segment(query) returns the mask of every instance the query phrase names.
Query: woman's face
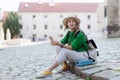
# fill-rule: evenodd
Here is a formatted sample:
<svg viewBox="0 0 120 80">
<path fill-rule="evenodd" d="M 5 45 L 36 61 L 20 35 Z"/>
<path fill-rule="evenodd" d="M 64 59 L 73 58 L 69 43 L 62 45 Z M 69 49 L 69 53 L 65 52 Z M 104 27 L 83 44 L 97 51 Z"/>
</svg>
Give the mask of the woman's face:
<svg viewBox="0 0 120 80">
<path fill-rule="evenodd" d="M 74 18 L 70 18 L 69 20 L 68 18 L 67 24 L 69 29 L 74 30 L 76 26 L 76 20 Z"/>
</svg>

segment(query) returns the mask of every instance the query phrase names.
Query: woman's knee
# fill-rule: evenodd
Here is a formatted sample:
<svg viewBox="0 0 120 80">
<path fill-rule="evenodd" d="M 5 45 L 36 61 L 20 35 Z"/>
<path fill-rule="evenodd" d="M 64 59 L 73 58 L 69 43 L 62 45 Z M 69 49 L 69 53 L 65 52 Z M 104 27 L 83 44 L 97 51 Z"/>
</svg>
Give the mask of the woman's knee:
<svg viewBox="0 0 120 80">
<path fill-rule="evenodd" d="M 59 46 L 56 47 L 56 52 L 59 53 L 62 51 L 63 52 L 68 52 L 70 50 L 63 48 L 62 48 Z"/>
<path fill-rule="evenodd" d="M 57 54 L 61 51 L 61 47 L 60 46 L 56 46 L 56 50 Z"/>
<path fill-rule="evenodd" d="M 63 53 L 69 53 L 69 50 L 65 48 L 62 48 L 60 52 Z"/>
<path fill-rule="evenodd" d="M 58 63 L 61 63 L 65 61 L 66 59 L 66 53 L 64 49 L 61 49 L 61 50 L 57 56 L 56 57 L 56 61 L 57 59 Z"/>
</svg>

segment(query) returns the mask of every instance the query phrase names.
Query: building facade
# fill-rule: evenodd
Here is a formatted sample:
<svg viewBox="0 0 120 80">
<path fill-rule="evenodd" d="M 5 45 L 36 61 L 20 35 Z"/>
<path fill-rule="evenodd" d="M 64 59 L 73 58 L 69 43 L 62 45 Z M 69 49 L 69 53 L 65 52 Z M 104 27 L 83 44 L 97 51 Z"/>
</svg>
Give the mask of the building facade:
<svg viewBox="0 0 120 80">
<path fill-rule="evenodd" d="M 120 37 L 120 0 L 107 0 L 107 4 L 108 8 L 107 6 L 108 20 L 107 28 L 108 30 L 108 37 L 111 37 L 109 38 L 114 37 Z"/>
<path fill-rule="evenodd" d="M 97 24 L 98 22 L 99 31 L 101 34 L 101 36 L 107 38 L 107 31 L 108 33 L 107 28 L 107 0 L 104 1 L 106 2 L 99 3 L 97 11 L 97 16 L 98 14 L 97 19 L 98 17 L 98 21 Z"/>
<path fill-rule="evenodd" d="M 0 41 L 4 40 L 4 37 L 2 24 L 2 9 L 0 7 Z"/>
<path fill-rule="evenodd" d="M 57 39 L 61 38 L 66 32 L 67 31 L 64 31 L 63 19 L 68 16 L 71 15 L 76 15 L 81 20 L 80 29 L 81 29 L 90 37 L 100 37 L 101 35 L 101 30 L 102 30 L 101 26 L 105 25 L 103 24 L 98 24 L 99 21 L 102 21 L 98 19 L 98 4 L 96 3 L 55 3 L 51 5 L 48 3 L 29 3 L 21 2 L 19 6 L 18 13 L 20 16 L 21 31 L 20 36 L 22 38 L 27 38 L 32 40 L 33 41 L 38 41 L 46 39 L 50 36 L 52 36 Z"/>
</svg>

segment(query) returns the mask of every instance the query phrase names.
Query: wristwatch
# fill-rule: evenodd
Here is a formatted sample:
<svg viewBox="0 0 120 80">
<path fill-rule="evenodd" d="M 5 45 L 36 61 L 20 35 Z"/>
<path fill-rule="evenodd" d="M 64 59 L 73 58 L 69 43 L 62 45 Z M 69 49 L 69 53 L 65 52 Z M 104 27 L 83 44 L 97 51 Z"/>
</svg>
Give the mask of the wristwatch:
<svg viewBox="0 0 120 80">
<path fill-rule="evenodd" d="M 61 44 L 60 47 L 63 48 L 65 46 Z"/>
</svg>

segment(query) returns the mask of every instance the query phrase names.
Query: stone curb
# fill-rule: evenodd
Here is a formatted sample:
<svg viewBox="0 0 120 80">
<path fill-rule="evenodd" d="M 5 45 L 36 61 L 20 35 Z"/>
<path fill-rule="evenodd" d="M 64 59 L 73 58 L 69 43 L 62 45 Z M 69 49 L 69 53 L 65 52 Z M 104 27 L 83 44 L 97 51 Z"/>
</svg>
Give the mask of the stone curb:
<svg viewBox="0 0 120 80">
<path fill-rule="evenodd" d="M 120 70 L 118 70 L 118 71 L 107 67 L 107 66 L 102 65 L 102 66 L 93 65 L 89 65 L 89 66 L 80 67 L 78 66 L 74 66 L 74 68 L 72 72 L 74 71 L 74 73 L 82 78 L 84 78 L 86 80 L 120 80 Z"/>
</svg>

